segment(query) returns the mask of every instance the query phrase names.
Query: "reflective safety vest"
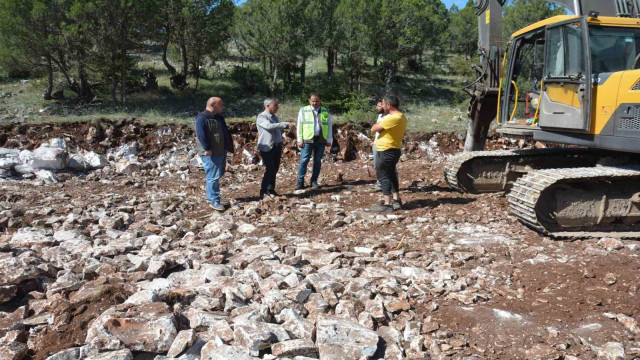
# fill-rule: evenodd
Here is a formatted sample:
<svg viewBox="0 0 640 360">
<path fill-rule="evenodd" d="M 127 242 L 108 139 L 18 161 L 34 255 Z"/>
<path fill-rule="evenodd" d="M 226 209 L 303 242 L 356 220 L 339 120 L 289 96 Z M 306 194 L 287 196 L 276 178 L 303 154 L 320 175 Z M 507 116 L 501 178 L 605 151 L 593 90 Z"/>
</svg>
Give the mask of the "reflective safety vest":
<svg viewBox="0 0 640 360">
<path fill-rule="evenodd" d="M 303 142 L 304 141 L 314 140 L 313 139 L 315 135 L 314 128 L 314 116 L 313 107 L 310 105 L 301 108 L 302 114 L 302 120 L 300 124 L 301 128 Z M 322 129 L 322 136 L 324 140 L 328 140 L 329 130 L 329 113 L 326 107 L 321 107 L 319 112 L 321 131 Z"/>
</svg>

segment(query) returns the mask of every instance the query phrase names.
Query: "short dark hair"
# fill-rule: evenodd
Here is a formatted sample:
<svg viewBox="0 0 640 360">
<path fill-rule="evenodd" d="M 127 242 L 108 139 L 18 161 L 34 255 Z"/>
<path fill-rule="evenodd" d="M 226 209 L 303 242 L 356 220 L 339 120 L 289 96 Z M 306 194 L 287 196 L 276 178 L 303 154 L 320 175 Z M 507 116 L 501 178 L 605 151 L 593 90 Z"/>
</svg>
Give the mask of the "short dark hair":
<svg viewBox="0 0 640 360">
<path fill-rule="evenodd" d="M 321 97 L 319 93 L 315 92 L 314 92 L 309 95 L 309 99 L 310 99 L 315 96 L 316 97 L 320 99 L 321 99 Z"/>
<path fill-rule="evenodd" d="M 397 95 L 393 94 L 386 94 L 383 98 L 384 101 L 395 108 L 399 108 L 400 106 L 400 101 Z"/>
</svg>

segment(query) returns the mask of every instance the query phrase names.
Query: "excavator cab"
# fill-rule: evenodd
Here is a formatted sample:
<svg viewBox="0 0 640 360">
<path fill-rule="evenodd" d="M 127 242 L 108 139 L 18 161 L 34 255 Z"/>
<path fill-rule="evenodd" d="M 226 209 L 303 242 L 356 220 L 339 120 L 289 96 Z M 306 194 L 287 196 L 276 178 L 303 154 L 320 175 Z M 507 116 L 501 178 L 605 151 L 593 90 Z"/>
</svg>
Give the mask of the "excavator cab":
<svg viewBox="0 0 640 360">
<path fill-rule="evenodd" d="M 640 61 L 640 21 L 630 18 L 563 15 L 551 18 L 532 25 L 513 35 L 510 48 L 506 53 L 503 77 L 499 91 L 498 132 L 505 136 L 525 136 L 538 140 L 619 151 L 640 152 Z M 543 66 L 536 66 L 542 57 Z"/>
<path fill-rule="evenodd" d="M 511 48 L 507 55 L 509 59 L 500 93 L 505 95 L 499 104 L 503 110 L 499 112 L 499 123 L 503 125 L 501 130 L 503 134 L 533 136 L 536 131 L 544 128 L 559 130 L 586 131 L 590 129 L 591 117 L 591 90 L 592 82 L 590 53 L 587 22 L 585 17 L 566 19 L 560 17 L 559 21 L 514 35 Z"/>
</svg>

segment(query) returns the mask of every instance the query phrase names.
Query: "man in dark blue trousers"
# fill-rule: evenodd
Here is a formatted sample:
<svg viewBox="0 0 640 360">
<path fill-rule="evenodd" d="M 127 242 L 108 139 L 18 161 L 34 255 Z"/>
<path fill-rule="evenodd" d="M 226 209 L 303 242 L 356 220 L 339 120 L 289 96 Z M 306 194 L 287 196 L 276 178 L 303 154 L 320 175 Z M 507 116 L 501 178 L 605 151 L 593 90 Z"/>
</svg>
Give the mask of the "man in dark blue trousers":
<svg viewBox="0 0 640 360">
<path fill-rule="evenodd" d="M 195 125 L 198 147 L 198 153 L 201 157 L 205 172 L 206 184 L 206 195 L 211 207 L 217 211 L 224 211 L 225 205 L 229 205 L 229 201 L 221 199 L 220 194 L 220 190 L 219 179 L 224 175 L 226 167 L 226 152 L 233 153 L 233 142 L 222 113 L 224 106 L 223 101 L 217 97 L 212 97 L 207 101 L 206 110 L 198 115 L 195 120 Z"/>
</svg>

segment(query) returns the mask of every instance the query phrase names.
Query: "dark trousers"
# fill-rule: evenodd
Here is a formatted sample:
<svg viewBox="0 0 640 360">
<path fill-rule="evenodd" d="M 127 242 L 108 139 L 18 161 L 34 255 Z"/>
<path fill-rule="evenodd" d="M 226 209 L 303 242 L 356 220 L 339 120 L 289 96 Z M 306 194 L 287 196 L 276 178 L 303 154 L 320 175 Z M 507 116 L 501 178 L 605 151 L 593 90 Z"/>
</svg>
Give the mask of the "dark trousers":
<svg viewBox="0 0 640 360">
<path fill-rule="evenodd" d="M 261 187 L 261 191 L 264 192 L 268 190 L 275 190 L 276 180 L 276 176 L 280 166 L 282 153 L 282 144 L 276 144 L 269 152 L 260 151 L 261 156 L 266 169 L 262 180 Z"/>
<path fill-rule="evenodd" d="M 389 149 L 384 151 L 378 151 L 376 161 L 376 172 L 377 178 L 381 185 L 382 191 L 384 195 L 388 195 L 399 192 L 399 185 L 398 174 L 396 168 L 396 166 L 399 161 L 401 154 L 401 149 Z"/>
</svg>

